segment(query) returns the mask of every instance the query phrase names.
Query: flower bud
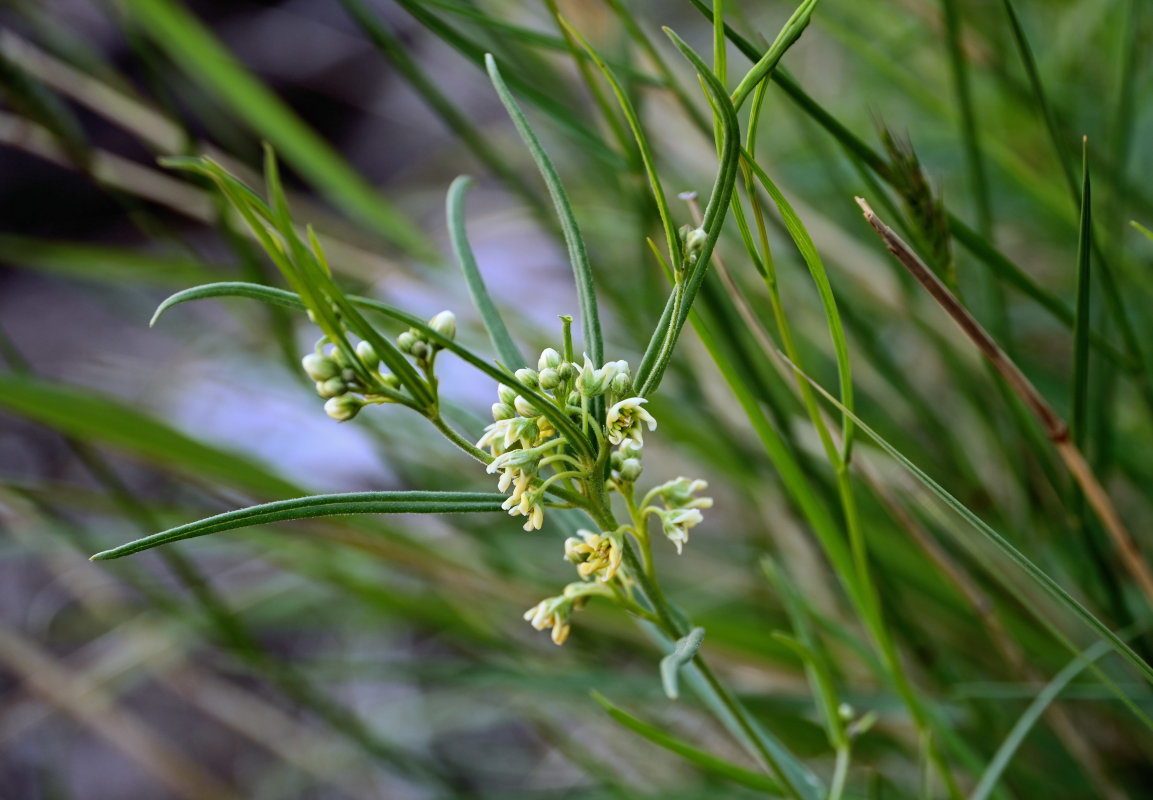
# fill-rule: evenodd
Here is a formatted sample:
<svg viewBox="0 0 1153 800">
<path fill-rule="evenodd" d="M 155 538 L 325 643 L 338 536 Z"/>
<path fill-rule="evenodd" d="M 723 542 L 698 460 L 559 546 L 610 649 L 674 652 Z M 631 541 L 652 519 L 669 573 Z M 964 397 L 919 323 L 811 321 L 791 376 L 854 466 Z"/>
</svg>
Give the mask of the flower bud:
<svg viewBox="0 0 1153 800">
<path fill-rule="evenodd" d="M 411 351 L 412 356 L 418 360 L 423 360 L 427 359 L 431 352 L 431 349 L 425 341 L 421 340 L 416 340 L 412 346 Z"/>
<path fill-rule="evenodd" d="M 570 406 L 574 406 L 579 408 L 581 404 L 581 395 L 577 392 L 573 391 L 575 392 L 571 392 L 566 400 L 566 404 Z"/>
<path fill-rule="evenodd" d="M 562 362 L 556 369 L 558 376 L 561 381 L 567 382 L 572 380 L 577 375 L 576 367 L 570 362 Z"/>
<path fill-rule="evenodd" d="M 456 321 L 455 316 L 451 311 L 445 310 L 437 314 L 428 322 L 428 326 L 447 339 L 454 339 L 456 330 Z"/>
<path fill-rule="evenodd" d="M 502 384 L 498 385 L 498 397 L 501 403 L 509 406 L 513 406 L 517 396 L 517 392 L 509 386 Z"/>
<path fill-rule="evenodd" d="M 325 404 L 325 411 L 331 418 L 339 422 L 344 422 L 353 419 L 365 403 L 358 395 L 344 394 L 328 400 Z"/>
<path fill-rule="evenodd" d="M 356 352 L 358 356 L 368 369 L 372 370 L 377 368 L 381 360 L 372 345 L 366 341 L 360 341 L 356 347 Z"/>
<path fill-rule="evenodd" d="M 538 387 L 539 383 L 539 377 L 537 372 L 528 368 L 522 368 L 517 370 L 514 374 L 517 380 L 530 388 L 534 389 Z"/>
<path fill-rule="evenodd" d="M 639 459 L 643 451 L 643 445 L 639 444 L 634 439 L 626 439 L 620 446 L 619 451 L 622 457 L 628 459 Z"/>
<path fill-rule="evenodd" d="M 415 334 L 410 330 L 401 333 L 397 339 L 397 346 L 403 353 L 412 355 L 413 347 L 418 341 Z"/>
<path fill-rule="evenodd" d="M 348 391 L 348 387 L 341 377 L 334 377 L 325 381 L 317 383 L 317 391 L 321 398 L 332 398 L 344 394 Z"/>
<path fill-rule="evenodd" d="M 539 412 L 523 397 L 519 395 L 515 398 L 514 405 L 516 412 L 525 417 L 532 417 L 539 416 Z"/>
<path fill-rule="evenodd" d="M 347 367 L 342 370 L 340 375 L 341 379 L 348 383 L 356 382 L 358 376 L 355 370 L 350 367 Z"/>
<path fill-rule="evenodd" d="M 686 255 L 692 260 L 703 249 L 708 237 L 704 229 L 698 227 L 687 232 L 684 241 Z"/>
<path fill-rule="evenodd" d="M 618 373 L 613 379 L 611 383 L 611 388 L 614 393 L 619 396 L 631 394 L 631 389 L 632 385 L 630 377 L 627 373 Z"/>
<path fill-rule="evenodd" d="M 542 389 L 549 390 L 557 388 L 561 382 L 559 375 L 555 369 L 546 367 L 539 374 L 539 384 Z"/>
<path fill-rule="evenodd" d="M 561 356 L 554 348 L 546 348 L 542 352 L 538 361 L 538 370 L 543 371 L 548 368 L 556 368 L 561 362 Z"/>
<path fill-rule="evenodd" d="M 322 382 L 338 375 L 339 367 L 333 359 L 319 353 L 311 353 L 302 359 L 302 365 L 305 371 L 311 379 L 317 382 Z"/>
<path fill-rule="evenodd" d="M 643 469 L 641 462 L 635 458 L 629 458 L 623 460 L 622 464 L 619 470 L 621 479 L 627 482 L 635 482 L 640 476 Z"/>
<path fill-rule="evenodd" d="M 381 382 L 387 387 L 394 390 L 400 390 L 402 385 L 400 379 L 395 374 L 389 373 L 381 375 Z"/>
<path fill-rule="evenodd" d="M 610 456 L 610 466 L 612 470 L 619 471 L 623 463 L 624 459 L 619 451 L 613 451 Z"/>
<path fill-rule="evenodd" d="M 494 421 L 500 421 L 510 419 L 516 416 L 516 412 L 512 405 L 504 403 L 497 403 L 492 405 L 492 414 Z"/>
</svg>

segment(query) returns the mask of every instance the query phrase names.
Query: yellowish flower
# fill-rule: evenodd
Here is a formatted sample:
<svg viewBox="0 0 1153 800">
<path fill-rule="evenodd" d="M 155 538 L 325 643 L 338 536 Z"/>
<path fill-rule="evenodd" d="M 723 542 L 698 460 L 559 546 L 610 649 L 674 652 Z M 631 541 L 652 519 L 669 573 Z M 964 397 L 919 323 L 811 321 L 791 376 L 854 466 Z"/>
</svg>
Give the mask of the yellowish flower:
<svg viewBox="0 0 1153 800">
<path fill-rule="evenodd" d="M 645 410 L 640 406 L 648 401 L 638 397 L 632 397 L 620 401 L 609 408 L 606 417 L 606 423 L 608 439 L 613 445 L 619 445 L 628 438 L 638 444 L 643 444 L 641 425 L 646 423 L 650 431 L 657 427 L 657 421 Z"/>
</svg>

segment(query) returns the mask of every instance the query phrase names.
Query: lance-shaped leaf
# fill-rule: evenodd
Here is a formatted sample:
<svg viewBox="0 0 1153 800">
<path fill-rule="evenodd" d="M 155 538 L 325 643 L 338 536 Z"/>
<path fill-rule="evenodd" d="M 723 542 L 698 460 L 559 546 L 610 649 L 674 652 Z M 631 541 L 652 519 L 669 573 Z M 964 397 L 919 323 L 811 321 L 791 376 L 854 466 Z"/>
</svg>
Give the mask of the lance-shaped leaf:
<svg viewBox="0 0 1153 800">
<path fill-rule="evenodd" d="M 660 663 L 660 671 L 664 693 L 671 699 L 675 700 L 679 697 L 678 684 L 678 673 L 680 669 L 694 658 L 701 645 L 706 631 L 700 627 L 695 627 L 688 634 L 677 641 L 673 652 L 663 658 Z"/>
<path fill-rule="evenodd" d="M 297 519 L 339 515 L 366 514 L 499 512 L 505 496 L 494 493 L 410 491 L 406 492 L 366 492 L 322 495 L 272 502 L 220 514 L 154 534 L 96 554 L 91 560 L 108 560 L 122 557 L 163 545 L 229 530 Z"/>
</svg>

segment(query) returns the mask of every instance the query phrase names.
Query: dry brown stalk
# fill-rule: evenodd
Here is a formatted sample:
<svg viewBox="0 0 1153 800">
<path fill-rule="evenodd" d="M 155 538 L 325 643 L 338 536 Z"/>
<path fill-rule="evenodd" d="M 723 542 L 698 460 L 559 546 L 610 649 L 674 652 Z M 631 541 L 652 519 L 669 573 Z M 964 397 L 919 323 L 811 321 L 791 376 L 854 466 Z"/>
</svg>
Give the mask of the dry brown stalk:
<svg viewBox="0 0 1153 800">
<path fill-rule="evenodd" d="M 856 197 L 866 219 L 896 258 L 954 320 L 1036 417 L 1109 535 L 1124 565 L 1153 606 L 1153 573 L 1113 506 L 1112 502 L 1080 451 L 1070 438 L 1067 424 L 1052 408 L 1024 374 L 953 294 L 894 231 L 882 222 L 863 198 Z"/>
</svg>

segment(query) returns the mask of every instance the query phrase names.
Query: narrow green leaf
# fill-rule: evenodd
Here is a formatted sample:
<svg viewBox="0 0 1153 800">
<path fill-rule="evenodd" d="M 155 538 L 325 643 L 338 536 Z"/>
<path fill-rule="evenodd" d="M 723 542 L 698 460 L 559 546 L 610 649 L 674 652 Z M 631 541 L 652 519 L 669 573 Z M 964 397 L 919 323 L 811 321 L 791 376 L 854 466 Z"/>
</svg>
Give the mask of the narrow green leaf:
<svg viewBox="0 0 1153 800">
<path fill-rule="evenodd" d="M 1149 239 L 1153 242 L 1153 232 L 1139 223 L 1135 221 L 1131 221 L 1130 225 L 1140 232 Z"/>
<path fill-rule="evenodd" d="M 389 204 L 326 142 L 307 126 L 273 93 L 236 60 L 195 17 L 173 0 L 128 0 L 124 9 L 184 70 L 190 78 L 213 96 L 218 98 L 262 137 L 277 147 L 301 174 L 337 205 L 373 228 L 387 239 L 413 255 L 435 263 L 440 261 L 439 253 L 415 223 Z"/>
<path fill-rule="evenodd" d="M 678 640 L 675 644 L 673 652 L 661 659 L 660 666 L 660 672 L 664 691 L 667 697 L 672 700 L 678 699 L 678 674 L 681 668 L 692 661 L 699 649 L 705 635 L 705 629 L 700 627 L 694 627 L 687 635 Z"/>
<path fill-rule="evenodd" d="M 741 81 L 732 95 L 732 102 L 735 109 L 739 110 L 750 93 L 763 81 L 770 76 L 785 53 L 800 37 L 808 25 L 819 0 L 802 0 L 785 24 L 774 41 L 759 60 L 753 66 Z M 720 33 L 724 29 L 717 26 Z"/>
<path fill-rule="evenodd" d="M 775 796 L 785 796 L 785 791 L 777 781 L 770 777 L 724 761 L 669 734 L 666 730 L 642 721 L 619 708 L 598 692 L 593 691 L 592 696 L 615 721 L 653 743 L 682 757 L 705 772 L 722 777 L 744 786 Z"/>
<path fill-rule="evenodd" d="M 1070 422 L 1070 434 L 1077 447 L 1083 450 L 1086 430 L 1089 366 L 1089 347 L 1088 334 L 1090 329 L 1091 255 L 1092 226 L 1091 217 L 1090 181 L 1086 139 L 1083 143 L 1083 159 L 1079 237 L 1077 260 L 1076 314 L 1074 324 L 1074 359 L 1072 379 L 1072 396 Z"/>
<path fill-rule="evenodd" d="M 226 271 L 223 266 L 206 263 L 173 253 L 143 252 L 137 249 L 90 244 L 86 242 L 66 242 L 45 240 L 13 235 L 0 235 L 0 261 L 16 266 L 109 284 L 125 283 L 170 286 L 209 281 L 220 278 Z"/>
<path fill-rule="evenodd" d="M 719 238 L 735 187 L 740 151 L 739 125 L 735 113 L 726 91 L 699 56 L 672 31 L 665 27 L 666 34 L 682 54 L 696 69 L 720 115 L 721 123 L 721 144 L 718 174 L 705 211 L 702 226 L 707 235 L 706 241 L 699 253 L 696 264 L 691 273 L 683 278 L 684 284 L 680 309 L 666 333 L 661 331 L 659 326 L 650 340 L 641 364 L 653 364 L 647 373 L 639 370 L 635 378 L 639 396 L 649 396 L 658 388 L 682 329 L 689 317 L 693 302 L 702 284 L 712 253 Z"/>
<path fill-rule="evenodd" d="M 1089 648 L 1066 666 L 1042 689 L 1018 720 L 993 757 L 977 785 L 969 796 L 969 800 L 986 800 L 995 789 L 1003 773 L 1030 731 L 1049 707 L 1074 678 L 1111 650 L 1107 642 L 1098 642 Z"/>
<path fill-rule="evenodd" d="M 485 61 L 487 70 L 495 89 L 522 139 L 528 148 L 545 182 L 559 217 L 575 279 L 582 316 L 582 326 L 586 353 L 599 368 L 603 361 L 603 348 L 594 282 L 585 246 L 570 203 L 556 170 L 509 90 L 491 54 L 486 54 Z"/>
<path fill-rule="evenodd" d="M 469 242 L 465 220 L 464 204 L 466 192 L 473 182 L 470 177 L 462 175 L 456 178 L 450 186 L 446 201 L 447 220 L 454 253 L 467 283 L 470 293 L 495 350 L 502 363 L 512 370 L 527 364 L 512 338 L 488 291 Z"/>
<path fill-rule="evenodd" d="M 787 200 L 762 168 L 753 159 L 747 159 L 747 163 L 775 204 L 789 233 L 807 265 L 820 297 L 835 352 L 842 401 L 851 413 L 854 407 L 852 381 L 847 345 L 842 322 L 828 277 L 814 243 L 801 220 Z M 843 433 L 842 460 L 847 463 L 851 453 L 853 435 L 852 420 L 845 414 L 842 425 Z"/>
<path fill-rule="evenodd" d="M 110 560 L 133 554 L 159 546 L 228 530 L 299 519 L 326 516 L 363 514 L 501 512 L 504 495 L 493 493 L 410 491 L 406 492 L 367 492 L 321 495 L 272 502 L 220 514 L 154 534 L 96 554 L 90 560 Z"/>
<path fill-rule="evenodd" d="M 0 374 L 0 408 L 16 415 L 85 441 L 107 445 L 191 478 L 210 481 L 236 489 L 266 496 L 299 495 L 300 488 L 278 476 L 269 468 L 245 456 L 204 444 L 170 427 L 124 402 L 103 396 L 90 389 L 67 386 L 38 379 L 10 374 Z"/>
<path fill-rule="evenodd" d="M 670 259 L 677 261 L 679 252 L 678 237 L 649 142 L 634 108 L 616 77 L 602 58 L 582 34 L 564 22 L 565 26 L 578 40 L 608 81 L 623 112 L 637 144 L 649 181 L 651 192 L 656 203 L 664 230 Z"/>
</svg>

